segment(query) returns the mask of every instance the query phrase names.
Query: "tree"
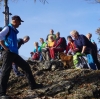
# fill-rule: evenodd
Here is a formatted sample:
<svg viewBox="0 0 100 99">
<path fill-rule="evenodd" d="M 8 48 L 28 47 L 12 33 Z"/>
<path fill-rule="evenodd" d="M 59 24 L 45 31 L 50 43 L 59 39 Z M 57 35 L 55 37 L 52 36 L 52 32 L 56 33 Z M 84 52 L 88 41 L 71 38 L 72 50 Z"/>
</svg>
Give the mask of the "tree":
<svg viewBox="0 0 100 99">
<path fill-rule="evenodd" d="M 47 0 L 38 0 L 41 2 L 45 4 L 46 3 L 48 3 Z M 3 1 L 5 0 L 0 0 L 0 5 L 2 1 Z M 17 0 L 10 0 L 12 1 L 19 1 Z M 35 3 L 37 0 L 34 0 Z M 23 1 L 24 1 L 25 0 L 23 0 Z M 8 0 L 8 1 L 9 1 L 9 0 Z"/>
<path fill-rule="evenodd" d="M 100 27 L 96 30 L 96 34 L 98 34 L 98 40 L 100 44 Z"/>
<path fill-rule="evenodd" d="M 43 4 L 48 3 L 47 0 L 39 0 L 39 1 L 43 3 Z M 1 4 L 1 3 L 5 0 L 0 0 L 0 6 Z M 11 1 L 15 2 L 13 1 L 19 1 L 17 0 L 11 0 Z M 35 3 L 37 0 L 33 0 Z M 10 0 L 8 0 L 8 1 L 9 1 Z M 24 1 L 25 0 L 23 0 L 23 1 Z"/>
<path fill-rule="evenodd" d="M 46 1 L 48 0 L 39 0 L 39 1 L 44 3 L 44 4 L 49 2 Z M 36 0 L 33 1 L 36 2 Z"/>
<path fill-rule="evenodd" d="M 87 1 L 95 3 L 100 3 L 100 0 L 85 0 Z"/>
<path fill-rule="evenodd" d="M 2 2 L 4 2 L 4 6 L 5 10 L 3 13 L 5 18 L 4 21 L 5 19 L 5 25 L 8 25 L 9 23 L 9 15 L 13 15 L 10 13 L 9 12 L 8 2 L 9 0 L 0 0 L 0 6 Z M 38 0 L 41 2 L 45 4 L 45 3 L 49 3 L 45 0 Z M 17 0 L 10 0 L 12 1 L 19 1 Z M 37 0 L 34 0 L 35 3 Z M 23 1 L 24 1 L 25 0 L 23 0 Z"/>
<path fill-rule="evenodd" d="M 100 26 L 97 30 L 96 28 L 96 33 L 98 36 L 98 41 L 100 44 Z M 100 3 L 100 0 L 85 0 L 93 3 Z"/>
</svg>

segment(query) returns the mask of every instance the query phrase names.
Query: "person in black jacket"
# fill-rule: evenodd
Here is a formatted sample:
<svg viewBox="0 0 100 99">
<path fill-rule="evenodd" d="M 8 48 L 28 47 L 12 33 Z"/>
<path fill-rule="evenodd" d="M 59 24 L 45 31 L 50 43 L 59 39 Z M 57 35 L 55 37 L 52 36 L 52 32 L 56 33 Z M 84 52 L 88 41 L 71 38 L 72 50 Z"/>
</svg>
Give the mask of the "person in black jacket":
<svg viewBox="0 0 100 99">
<path fill-rule="evenodd" d="M 30 38 L 29 36 L 25 36 L 22 40 L 22 38 L 20 38 L 16 41 L 18 41 L 18 50 L 23 44 L 28 42 Z"/>
</svg>

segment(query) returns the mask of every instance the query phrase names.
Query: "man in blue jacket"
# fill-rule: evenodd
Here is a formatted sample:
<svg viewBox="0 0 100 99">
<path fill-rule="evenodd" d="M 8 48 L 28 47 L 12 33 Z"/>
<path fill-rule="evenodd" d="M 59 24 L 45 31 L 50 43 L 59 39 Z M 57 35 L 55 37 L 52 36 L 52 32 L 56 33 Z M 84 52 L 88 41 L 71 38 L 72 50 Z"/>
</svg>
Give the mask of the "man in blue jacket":
<svg viewBox="0 0 100 99">
<path fill-rule="evenodd" d="M 11 24 L 7 24 L 9 25 L 5 27 L 0 33 L 0 43 L 3 48 L 4 49 L 2 53 L 3 57 L 3 62 L 1 70 L 2 72 L 0 76 L 0 99 L 2 98 L 6 98 L 7 97 L 6 94 L 7 85 L 9 78 L 12 67 L 12 64 L 13 62 L 17 65 L 23 70 L 25 71 L 26 75 L 27 78 L 30 86 L 31 90 L 38 88 L 40 88 L 44 85 L 40 84 L 38 84 L 36 83 L 34 78 L 32 74 L 32 72 L 28 63 L 24 60 L 18 55 L 17 37 L 18 32 L 19 32 L 16 28 L 20 27 L 18 26 L 22 24 L 20 23 L 23 22 L 19 16 L 16 15 L 12 17 L 12 19 Z M 9 36 L 6 39 L 5 36 L 6 36 L 8 32 L 10 32 Z"/>
</svg>

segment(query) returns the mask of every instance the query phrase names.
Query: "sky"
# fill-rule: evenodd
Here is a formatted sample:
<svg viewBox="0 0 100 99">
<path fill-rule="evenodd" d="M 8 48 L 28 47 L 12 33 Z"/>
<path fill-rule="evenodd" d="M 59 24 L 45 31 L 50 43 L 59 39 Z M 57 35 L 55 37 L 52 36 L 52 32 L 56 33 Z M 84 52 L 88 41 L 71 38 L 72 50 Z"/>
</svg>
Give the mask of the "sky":
<svg viewBox="0 0 100 99">
<path fill-rule="evenodd" d="M 61 37 L 63 37 L 67 38 L 68 35 L 70 35 L 70 31 L 75 30 L 77 30 L 80 34 L 84 34 L 85 35 L 88 33 L 92 33 L 93 37 L 92 38 L 97 44 L 100 49 L 100 45 L 97 40 L 98 36 L 95 31 L 96 31 L 96 29 L 100 27 L 100 4 L 97 4 L 92 2 L 88 2 L 84 0 L 46 0 L 49 2 L 45 4 L 39 2 L 39 0 L 35 3 L 34 4 L 34 0 L 16 0 L 14 3 L 13 0 L 9 0 L 8 7 L 9 5 L 9 12 L 13 13 L 12 14 L 12 16 L 10 16 L 10 20 L 13 15 L 19 15 L 24 21 L 20 26 L 18 29 L 19 31 L 18 38 L 22 38 L 27 35 L 31 36 L 30 37 L 30 41 L 23 45 L 19 50 L 19 54 L 24 56 L 26 57 L 30 57 L 30 52 L 32 52 L 34 48 L 33 42 L 39 42 L 40 45 L 39 38 L 43 38 L 46 39 L 47 34 L 49 34 L 50 29 L 53 29 L 55 33 L 59 31 L 61 35 Z M 4 11 L 4 7 L 2 2 L 2 6 L 0 8 L 0 27 L 3 27 L 4 25 L 4 16 L 2 12 Z"/>
</svg>

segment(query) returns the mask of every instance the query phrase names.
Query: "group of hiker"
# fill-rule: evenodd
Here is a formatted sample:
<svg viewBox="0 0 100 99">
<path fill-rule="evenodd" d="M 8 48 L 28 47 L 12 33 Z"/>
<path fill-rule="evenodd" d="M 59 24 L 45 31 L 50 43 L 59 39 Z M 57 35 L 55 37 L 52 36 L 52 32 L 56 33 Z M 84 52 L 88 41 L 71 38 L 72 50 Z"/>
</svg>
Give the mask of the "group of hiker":
<svg viewBox="0 0 100 99">
<path fill-rule="evenodd" d="M 2 48 L 2 57 L 3 61 L 2 66 L 0 70 L 0 98 L 5 97 L 5 98 L 8 97 L 6 94 L 7 85 L 9 78 L 12 67 L 16 75 L 21 76 L 25 75 L 21 73 L 18 70 L 18 65 L 24 72 L 25 70 L 25 74 L 28 80 L 29 85 L 31 90 L 38 88 L 42 88 L 44 86 L 41 84 L 37 84 L 32 74 L 32 72 L 29 65 L 24 59 L 20 57 L 18 53 L 18 49 L 25 43 L 29 41 L 30 37 L 29 36 L 25 36 L 24 38 L 17 39 L 17 34 L 20 32 L 16 29 L 22 24 L 20 23 L 25 21 L 21 20 L 20 16 L 16 15 L 12 17 L 11 23 L 4 27 L 0 32 L 0 44 Z M 86 35 L 87 36 L 79 34 L 78 31 L 74 30 L 70 32 L 70 36 L 67 37 L 67 41 L 65 37 L 61 37 L 60 34 L 60 32 L 57 32 L 55 35 L 53 29 L 51 29 L 50 32 L 50 34 L 48 34 L 46 40 L 45 40 L 42 38 L 40 38 L 40 41 L 41 45 L 40 47 L 38 42 L 34 42 L 34 46 L 35 46 L 34 50 L 31 52 L 30 52 L 32 61 L 33 60 L 39 60 L 40 62 L 44 60 L 52 61 L 56 60 L 57 56 L 58 53 L 62 53 L 62 52 L 66 54 L 67 55 L 74 55 L 78 52 L 80 52 L 82 54 L 91 54 L 92 57 L 94 61 L 94 64 L 96 64 L 97 68 L 100 69 L 100 63 L 98 62 L 97 55 L 97 47 L 95 42 L 91 39 L 92 35 L 93 34 L 89 33 Z M 68 40 L 68 44 L 67 42 Z"/>
<path fill-rule="evenodd" d="M 98 69 L 100 69 L 100 63 L 98 62 L 97 53 L 97 46 L 94 40 L 90 39 L 92 38 L 92 34 L 90 33 L 89 32 L 86 36 L 84 35 L 79 34 L 78 31 L 74 30 L 70 32 L 70 36 L 67 36 L 67 41 L 66 38 L 62 37 L 60 37 L 60 32 L 58 32 L 55 34 L 54 35 L 54 31 L 52 28 L 50 31 L 50 34 L 47 35 L 46 41 L 45 42 L 43 38 L 40 38 L 40 43 L 41 43 L 40 47 L 38 42 L 35 42 L 34 44 L 35 48 L 33 52 L 31 52 L 31 59 L 33 60 L 37 60 L 41 61 L 43 60 L 47 60 L 51 61 L 56 60 L 56 58 L 57 54 L 62 52 L 66 54 L 67 55 L 71 55 L 75 56 L 77 54 L 75 53 L 80 53 L 82 55 L 87 55 L 87 58 L 90 57 L 88 58 L 92 57 L 94 63 L 93 64 L 91 62 L 90 65 L 92 64 L 93 67 L 94 64 L 94 68 L 90 68 L 93 69 L 95 68 L 95 70 Z M 77 65 L 79 65 L 78 63 Z"/>
<path fill-rule="evenodd" d="M 67 46 L 65 38 L 63 37 L 64 38 L 60 37 L 60 32 L 57 32 L 55 35 L 53 29 L 51 29 L 50 32 L 51 33 L 47 35 L 46 41 L 45 42 L 43 38 L 40 38 L 40 40 L 41 46 L 39 46 L 38 42 L 35 42 L 34 44 L 35 48 L 33 52 L 31 52 L 32 59 L 34 60 L 38 60 L 42 61 L 44 58 L 44 60 L 48 60 L 52 61 L 56 59 L 55 53 L 62 52 L 66 49 L 66 44 Z"/>
</svg>

